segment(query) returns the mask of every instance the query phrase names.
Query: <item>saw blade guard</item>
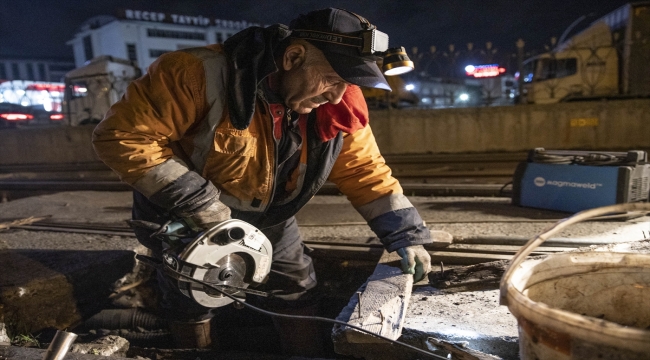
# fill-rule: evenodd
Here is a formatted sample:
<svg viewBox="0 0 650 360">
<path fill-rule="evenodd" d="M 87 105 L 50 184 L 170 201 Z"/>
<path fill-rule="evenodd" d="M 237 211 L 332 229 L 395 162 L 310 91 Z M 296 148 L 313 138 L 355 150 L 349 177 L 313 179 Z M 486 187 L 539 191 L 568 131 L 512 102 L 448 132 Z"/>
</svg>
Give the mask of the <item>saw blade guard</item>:
<svg viewBox="0 0 650 360">
<path fill-rule="evenodd" d="M 177 256 L 183 265 L 181 271 L 195 279 L 215 285 L 230 286 L 241 288 L 247 288 L 252 284 L 259 284 L 264 282 L 270 271 L 272 256 L 272 245 L 266 236 L 254 226 L 241 220 L 233 219 L 221 223 L 201 234 Z M 198 283 L 188 283 L 182 284 L 178 281 L 180 290 L 201 305 L 208 307 L 220 307 L 232 303 L 234 300 L 213 289 L 208 288 Z M 245 294 L 237 289 L 224 288 L 223 291 L 244 301 Z"/>
</svg>

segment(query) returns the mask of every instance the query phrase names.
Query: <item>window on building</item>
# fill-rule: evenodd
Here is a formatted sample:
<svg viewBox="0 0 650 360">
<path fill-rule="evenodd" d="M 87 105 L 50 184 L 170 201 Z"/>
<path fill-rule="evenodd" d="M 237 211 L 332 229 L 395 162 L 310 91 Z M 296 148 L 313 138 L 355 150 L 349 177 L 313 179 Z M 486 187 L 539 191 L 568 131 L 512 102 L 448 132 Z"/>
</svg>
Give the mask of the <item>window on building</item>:
<svg viewBox="0 0 650 360">
<path fill-rule="evenodd" d="M 223 34 L 219 32 L 217 32 L 216 35 L 216 43 L 221 44 L 222 44 L 224 40 L 223 38 Z"/>
<path fill-rule="evenodd" d="M 137 57 L 136 46 L 135 44 L 126 44 L 127 50 L 127 55 L 128 59 L 135 62 L 137 61 Z"/>
<path fill-rule="evenodd" d="M 35 80 L 35 75 L 33 65 L 32 63 L 26 63 L 25 65 L 27 72 L 27 80 Z"/>
<path fill-rule="evenodd" d="M 541 68 L 539 80 L 543 80 L 556 78 L 560 78 L 570 76 L 576 74 L 577 70 L 577 58 L 568 58 L 566 59 L 540 59 L 540 66 Z"/>
<path fill-rule="evenodd" d="M 197 32 L 175 31 L 171 30 L 155 29 L 147 29 L 147 37 L 170 38 L 178 39 L 199 40 L 205 40 L 205 33 Z"/>
<path fill-rule="evenodd" d="M 49 67 L 49 71 L 52 72 L 67 72 L 73 69 L 74 69 L 74 65 L 54 64 L 50 64 Z"/>
<path fill-rule="evenodd" d="M 226 36 L 226 38 L 229 38 L 233 36 L 233 33 L 227 33 Z"/>
<path fill-rule="evenodd" d="M 0 80 L 9 78 L 7 76 L 7 72 L 4 63 L 0 62 Z"/>
<path fill-rule="evenodd" d="M 85 60 L 87 61 L 93 58 L 94 56 L 93 54 L 92 43 L 90 35 L 83 37 L 83 44 Z"/>
<path fill-rule="evenodd" d="M 13 80 L 17 80 L 21 79 L 18 63 L 13 63 L 11 64 L 12 74 Z"/>
<path fill-rule="evenodd" d="M 38 63 L 38 67 L 39 79 L 42 81 L 48 81 L 47 76 L 45 70 L 45 65 L 42 63 Z"/>
<path fill-rule="evenodd" d="M 171 50 L 153 49 L 149 49 L 149 56 L 152 58 L 156 58 L 166 53 L 171 52 Z"/>
</svg>

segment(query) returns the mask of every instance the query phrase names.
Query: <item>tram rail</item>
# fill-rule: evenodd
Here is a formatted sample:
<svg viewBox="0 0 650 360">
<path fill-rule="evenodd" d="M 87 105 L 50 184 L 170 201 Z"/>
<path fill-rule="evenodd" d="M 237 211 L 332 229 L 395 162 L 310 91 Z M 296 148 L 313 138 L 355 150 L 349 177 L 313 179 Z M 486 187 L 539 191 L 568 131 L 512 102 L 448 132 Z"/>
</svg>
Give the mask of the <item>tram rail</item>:
<svg viewBox="0 0 650 360">
<path fill-rule="evenodd" d="M 481 154 L 429 154 L 389 155 L 385 156 L 386 161 L 391 167 L 394 176 L 399 179 L 406 194 L 413 196 L 510 196 L 511 187 L 507 184 L 511 179 L 517 164 L 526 158 L 526 153 L 483 153 Z M 35 192 L 51 192 L 80 190 L 103 191 L 125 191 L 132 190 L 129 186 L 120 182 L 118 177 L 102 162 L 47 164 L 20 164 L 0 165 L 0 192 L 7 198 L 13 198 L 12 194 Z M 336 187 L 330 183 L 326 183 L 319 194 L 338 194 Z"/>
<path fill-rule="evenodd" d="M 479 237 L 457 238 L 450 244 L 427 244 L 426 248 L 435 261 L 453 265 L 469 265 L 489 261 L 510 259 L 528 240 L 527 238 L 510 236 L 496 237 Z M 369 237 L 324 237 L 322 238 L 307 238 L 302 240 L 310 252 L 319 257 L 338 258 L 349 258 L 350 253 L 354 253 L 356 259 L 375 260 L 383 253 L 383 246 L 377 238 Z M 133 231 L 126 226 L 120 226 L 100 224 L 89 224 L 63 223 L 42 221 L 24 225 L 11 226 L 10 228 L 21 230 L 72 233 L 127 237 L 135 237 Z M 543 255 L 566 251 L 586 244 L 566 239 L 549 239 L 549 244 L 543 247 L 538 248 L 533 255 Z M 344 226 L 348 224 L 332 223 L 306 224 L 298 226 L 313 226 L 334 227 Z M 552 223 L 554 219 L 544 220 Z M 491 220 L 496 223 L 500 220 Z M 524 219 L 520 222 L 529 221 Z"/>
</svg>

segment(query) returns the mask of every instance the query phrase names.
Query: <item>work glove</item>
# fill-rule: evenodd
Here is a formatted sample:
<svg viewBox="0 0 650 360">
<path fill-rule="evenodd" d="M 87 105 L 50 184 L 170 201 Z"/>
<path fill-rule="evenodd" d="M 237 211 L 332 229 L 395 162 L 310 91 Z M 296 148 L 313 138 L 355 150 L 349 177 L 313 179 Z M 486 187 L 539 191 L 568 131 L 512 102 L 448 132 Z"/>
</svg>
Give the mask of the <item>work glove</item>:
<svg viewBox="0 0 650 360">
<path fill-rule="evenodd" d="M 401 248 L 396 251 L 402 257 L 401 262 L 401 268 L 404 274 L 414 274 L 414 282 L 418 282 L 427 276 L 431 269 L 431 257 L 425 248 L 421 245 L 414 245 Z"/>
<path fill-rule="evenodd" d="M 192 230 L 199 231 L 208 229 L 224 221 L 231 219 L 231 211 L 229 207 L 216 199 L 211 205 L 202 210 L 188 214 L 180 214 L 182 218 Z"/>
</svg>

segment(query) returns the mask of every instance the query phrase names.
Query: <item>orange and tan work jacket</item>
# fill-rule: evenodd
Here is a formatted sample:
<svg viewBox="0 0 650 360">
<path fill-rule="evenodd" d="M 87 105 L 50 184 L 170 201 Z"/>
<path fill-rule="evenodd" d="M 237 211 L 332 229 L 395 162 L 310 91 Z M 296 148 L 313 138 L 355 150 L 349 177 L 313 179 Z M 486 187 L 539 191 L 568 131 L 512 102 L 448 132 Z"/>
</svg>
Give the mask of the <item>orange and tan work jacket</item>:
<svg viewBox="0 0 650 360">
<path fill-rule="evenodd" d="M 406 246 L 430 242 L 429 233 L 415 209 L 403 194 L 402 189 L 381 156 L 370 127 L 366 126 L 351 133 L 336 132 L 332 139 L 324 139 L 318 129 L 329 124 L 367 120 L 367 108 L 359 87 L 349 86 L 340 104 L 300 117 L 298 125 L 302 141 L 298 149 L 300 161 L 283 184 L 286 194 L 281 201 L 275 199 L 278 167 L 278 135 L 282 136 L 280 125 L 288 119 L 284 105 L 267 102 L 258 86 L 250 97 L 228 87 L 243 87 L 236 82 L 244 79 L 231 64 L 238 61 L 216 44 L 206 47 L 182 50 L 163 55 L 151 65 L 146 75 L 130 84 L 124 97 L 111 108 L 94 132 L 93 143 L 98 156 L 119 175 L 121 179 L 146 197 L 151 198 L 192 171 L 213 183 L 220 192 L 219 200 L 231 208 L 233 217 L 248 221 L 259 227 L 274 225 L 291 217 L 314 195 L 326 180 L 333 182 L 365 219 L 390 251 Z M 258 75 L 258 85 L 264 75 Z M 237 112 L 228 110 L 237 106 Z"/>
</svg>

